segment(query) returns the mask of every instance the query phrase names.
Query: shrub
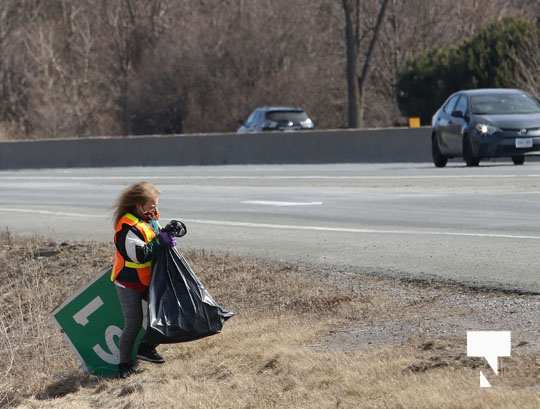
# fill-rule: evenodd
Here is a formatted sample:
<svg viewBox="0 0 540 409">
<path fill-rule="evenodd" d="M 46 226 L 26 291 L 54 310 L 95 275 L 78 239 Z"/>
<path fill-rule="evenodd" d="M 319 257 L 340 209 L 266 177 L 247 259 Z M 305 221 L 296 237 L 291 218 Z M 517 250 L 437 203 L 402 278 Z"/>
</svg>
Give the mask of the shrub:
<svg viewBox="0 0 540 409">
<path fill-rule="evenodd" d="M 507 87 L 516 87 L 516 80 L 515 75 L 517 50 L 525 43 L 539 34 L 539 30 L 534 24 L 520 19 L 508 18 L 490 24 L 476 35 L 460 43 L 449 47 L 430 50 L 419 57 L 408 62 L 399 76 L 398 83 L 398 104 L 403 114 L 407 116 L 420 116 L 422 123 L 429 123 L 432 115 L 450 94 L 463 89 Z"/>
</svg>

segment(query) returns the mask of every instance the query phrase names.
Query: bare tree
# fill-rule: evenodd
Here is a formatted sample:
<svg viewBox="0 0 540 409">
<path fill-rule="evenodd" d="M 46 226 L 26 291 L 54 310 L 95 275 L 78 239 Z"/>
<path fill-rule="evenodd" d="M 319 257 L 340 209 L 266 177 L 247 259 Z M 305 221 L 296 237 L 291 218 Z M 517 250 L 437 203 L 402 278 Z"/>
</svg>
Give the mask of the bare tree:
<svg viewBox="0 0 540 409">
<path fill-rule="evenodd" d="M 361 34 L 360 23 L 360 0 L 342 0 L 342 5 L 344 13 L 345 25 L 345 43 L 347 58 L 346 68 L 348 104 L 348 127 L 356 128 L 363 124 L 365 91 L 368 80 L 369 74 L 374 52 L 387 8 L 388 0 L 382 0 L 376 16 L 375 25 Z M 369 42 L 363 58 L 362 68 L 359 73 L 357 69 L 359 51 L 363 38 L 367 38 L 369 33 Z"/>
<path fill-rule="evenodd" d="M 378 10 L 376 21 L 368 47 L 365 56 L 361 72 L 358 78 L 359 106 L 359 118 L 362 125 L 364 121 L 364 110 L 365 90 L 369 75 L 374 51 L 378 41 L 379 35 L 387 8 L 388 0 L 382 0 L 379 11 Z"/>
<path fill-rule="evenodd" d="M 182 42 L 175 41 L 171 36 L 164 39 L 167 54 L 176 56 L 179 82 L 178 89 L 184 90 L 186 131 L 209 131 L 232 130 L 238 128 L 238 120 L 244 119 L 249 112 L 259 105 L 301 105 L 315 118 L 317 125 L 330 127 L 341 123 L 342 90 L 338 75 L 341 68 L 341 51 L 336 44 L 335 32 L 336 10 L 321 1 L 314 3 L 308 0 L 275 0 L 269 8 L 261 2 L 208 0 L 190 8 L 189 21 L 182 25 Z M 218 13 L 213 11 L 224 7 L 228 12 Z"/>
<path fill-rule="evenodd" d="M 355 33 L 359 26 L 358 21 L 354 22 L 354 18 L 355 10 L 358 10 L 358 0 L 342 0 L 342 5 L 344 13 L 345 26 L 344 26 L 345 34 L 346 64 L 347 98 L 347 123 L 349 128 L 358 128 L 359 122 L 359 117 L 358 113 L 359 101 L 358 95 L 359 93 L 357 77 L 357 71 L 358 35 Z"/>
<path fill-rule="evenodd" d="M 19 51 L 23 46 L 21 39 L 25 24 L 31 24 L 36 18 L 39 13 L 40 2 L 36 0 L 3 0 L 0 4 L 0 138 L 4 132 L 6 137 L 26 136 L 30 131 L 30 124 L 26 112 L 28 101 L 28 89 L 22 72 L 27 63 L 25 55 Z"/>
<path fill-rule="evenodd" d="M 515 76 L 516 86 L 529 92 L 537 98 L 540 98 L 540 84 L 537 82 L 540 74 L 540 38 L 538 35 L 528 39 L 528 41 L 519 48 L 513 58 L 516 68 Z"/>
<path fill-rule="evenodd" d="M 98 51 L 97 21 L 93 16 L 93 5 L 88 2 L 75 2 L 64 0 L 56 0 L 53 7 L 41 12 L 39 22 L 26 29 L 24 38 L 25 52 L 29 62 L 24 69 L 25 81 L 31 85 L 30 98 L 27 113 L 31 122 L 34 134 L 52 136 L 69 136 L 94 134 L 105 128 L 111 129 L 110 123 L 102 127 L 100 123 L 113 106 L 106 90 L 108 77 L 104 74 Z"/>
<path fill-rule="evenodd" d="M 138 69 L 141 65 L 144 52 L 153 48 L 165 29 L 160 21 L 164 16 L 168 2 L 161 0 L 126 0 L 111 2 L 107 0 L 100 0 L 99 5 L 99 17 L 101 22 L 100 33 L 101 31 L 100 42 L 102 40 L 101 55 L 107 67 L 110 71 L 110 84 L 113 89 L 114 96 L 117 101 L 122 127 L 122 132 L 125 136 L 131 133 L 130 91 L 130 86 Z"/>
</svg>

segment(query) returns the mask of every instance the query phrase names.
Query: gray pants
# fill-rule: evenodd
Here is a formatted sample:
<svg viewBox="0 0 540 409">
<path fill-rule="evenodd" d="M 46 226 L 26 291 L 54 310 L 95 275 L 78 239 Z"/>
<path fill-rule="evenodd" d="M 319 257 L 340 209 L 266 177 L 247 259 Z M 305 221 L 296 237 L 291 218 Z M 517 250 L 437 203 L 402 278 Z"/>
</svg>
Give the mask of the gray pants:
<svg viewBox="0 0 540 409">
<path fill-rule="evenodd" d="M 124 320 L 124 328 L 120 338 L 120 343 L 119 347 L 120 353 L 120 363 L 127 363 L 131 362 L 131 355 L 136 338 L 141 328 L 143 320 L 143 310 L 142 301 L 145 299 L 144 294 L 129 288 L 124 288 L 116 286 L 118 296 L 122 309 Z M 145 348 L 152 348 L 156 346 L 146 343 L 146 334 L 141 343 L 140 349 Z"/>
</svg>

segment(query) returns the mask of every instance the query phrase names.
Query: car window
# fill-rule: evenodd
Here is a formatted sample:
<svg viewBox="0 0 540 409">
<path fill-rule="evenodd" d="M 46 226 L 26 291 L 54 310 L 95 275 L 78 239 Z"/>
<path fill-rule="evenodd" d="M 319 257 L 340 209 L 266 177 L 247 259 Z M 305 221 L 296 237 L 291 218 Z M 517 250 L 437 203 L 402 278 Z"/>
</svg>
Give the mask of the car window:
<svg viewBox="0 0 540 409">
<path fill-rule="evenodd" d="M 308 117 L 304 111 L 272 111 L 267 113 L 266 117 L 270 120 L 278 122 L 286 121 L 299 122 L 305 121 Z"/>
<path fill-rule="evenodd" d="M 258 113 L 258 110 L 256 110 L 252 112 L 248 118 L 245 123 L 246 126 L 251 126 L 255 123 L 255 119 Z"/>
<path fill-rule="evenodd" d="M 443 110 L 445 110 L 443 111 L 449 115 L 450 115 L 453 110 L 459 96 L 460 95 L 455 95 L 457 96 L 454 96 L 448 101 Z"/>
<path fill-rule="evenodd" d="M 454 108 L 453 107 L 453 111 L 461 111 L 464 115 L 467 111 L 467 100 L 466 96 L 462 95 L 461 95 Z"/>
<path fill-rule="evenodd" d="M 255 124 L 261 124 L 264 120 L 264 111 L 259 111 L 255 119 Z"/>
<path fill-rule="evenodd" d="M 472 112 L 477 115 L 486 114 L 496 115 L 497 114 L 523 114 L 540 113 L 540 103 L 526 94 L 522 93 L 508 94 L 498 94 L 480 95 L 471 97 L 471 104 Z"/>
</svg>

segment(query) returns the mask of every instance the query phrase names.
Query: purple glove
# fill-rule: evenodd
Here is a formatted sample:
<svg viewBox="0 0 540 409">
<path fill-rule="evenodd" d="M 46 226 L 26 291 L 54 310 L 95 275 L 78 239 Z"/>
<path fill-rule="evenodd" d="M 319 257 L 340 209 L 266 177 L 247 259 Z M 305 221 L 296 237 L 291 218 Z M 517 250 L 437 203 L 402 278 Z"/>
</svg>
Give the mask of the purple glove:
<svg viewBox="0 0 540 409">
<path fill-rule="evenodd" d="M 158 235 L 158 239 L 161 245 L 171 247 L 175 247 L 176 245 L 176 238 L 165 231 L 160 231 Z"/>
</svg>

